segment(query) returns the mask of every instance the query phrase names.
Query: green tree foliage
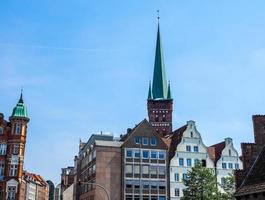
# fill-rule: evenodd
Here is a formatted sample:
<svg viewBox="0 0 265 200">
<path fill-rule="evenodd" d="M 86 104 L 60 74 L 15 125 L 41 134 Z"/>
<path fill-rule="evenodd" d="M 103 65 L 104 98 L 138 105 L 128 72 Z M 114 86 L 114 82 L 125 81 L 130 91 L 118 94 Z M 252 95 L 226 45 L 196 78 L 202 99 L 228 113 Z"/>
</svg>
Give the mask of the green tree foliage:
<svg viewBox="0 0 265 200">
<path fill-rule="evenodd" d="M 221 185 L 220 185 L 224 191 L 224 193 L 222 193 L 222 198 L 228 200 L 232 200 L 236 199 L 234 197 L 234 193 L 236 188 L 235 187 L 235 178 L 233 174 L 230 174 L 228 177 L 224 178 L 224 183 Z"/>
<path fill-rule="evenodd" d="M 183 200 L 218 200 L 222 199 L 220 192 L 218 191 L 216 179 L 214 172 L 214 171 L 208 168 L 203 167 L 201 164 L 197 164 L 197 165 L 193 167 L 191 171 L 188 171 L 188 177 L 185 181 L 184 179 L 184 184 L 186 187 L 183 192 L 184 192 L 184 196 L 180 199 Z"/>
</svg>

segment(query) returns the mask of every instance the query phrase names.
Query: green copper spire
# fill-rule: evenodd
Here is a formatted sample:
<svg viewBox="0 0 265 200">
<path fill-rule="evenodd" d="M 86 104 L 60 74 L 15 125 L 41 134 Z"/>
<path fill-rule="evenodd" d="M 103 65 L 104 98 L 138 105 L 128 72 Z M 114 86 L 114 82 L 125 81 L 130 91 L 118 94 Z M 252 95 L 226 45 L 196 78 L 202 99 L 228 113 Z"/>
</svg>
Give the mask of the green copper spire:
<svg viewBox="0 0 265 200">
<path fill-rule="evenodd" d="M 11 118 L 17 117 L 26 118 L 28 119 L 27 109 L 25 105 L 24 106 L 23 94 L 21 90 L 21 93 L 20 98 L 17 104 L 14 108 L 12 113 Z"/>
<path fill-rule="evenodd" d="M 148 97 L 148 99 L 153 99 L 152 91 L 151 84 L 151 80 L 149 83 Z"/>
<path fill-rule="evenodd" d="M 165 68 L 163 54 L 161 40 L 160 35 L 159 22 L 158 25 L 157 37 L 156 46 L 156 50 L 154 68 L 153 78 L 153 82 L 152 89 L 153 99 L 158 99 L 156 100 L 163 99 L 167 99 L 167 84 Z"/>
<path fill-rule="evenodd" d="M 170 82 L 168 84 L 167 99 L 172 99 L 171 95 Z"/>
</svg>

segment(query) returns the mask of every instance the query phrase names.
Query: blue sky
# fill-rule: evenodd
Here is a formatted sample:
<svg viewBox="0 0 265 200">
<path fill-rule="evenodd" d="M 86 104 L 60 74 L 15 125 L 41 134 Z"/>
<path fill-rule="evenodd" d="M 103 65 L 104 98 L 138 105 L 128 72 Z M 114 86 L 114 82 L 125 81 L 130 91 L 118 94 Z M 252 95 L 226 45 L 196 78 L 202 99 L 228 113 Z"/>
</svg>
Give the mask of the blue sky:
<svg viewBox="0 0 265 200">
<path fill-rule="evenodd" d="M 198 128 L 206 144 L 210 145 L 221 141 L 226 137 L 232 137 L 238 150 L 241 142 L 253 142 L 251 114 L 265 114 L 265 87 L 263 83 L 265 71 L 265 1 L 230 0 L 220 1 L 205 0 L 201 1 L 153 1 L 99 1 L 77 1 L 50 0 L 42 1 L 9 1 L 0 2 L 0 98 L 0 111 L 8 118 L 19 97 L 20 89 L 23 85 L 25 102 L 31 119 L 28 131 L 26 150 L 25 170 L 40 174 L 47 179 L 59 182 L 61 167 L 73 164 L 73 159 L 78 150 L 79 137 L 86 141 L 92 133 L 102 131 L 111 132 L 118 136 L 147 116 L 146 105 L 148 82 L 152 77 L 155 49 L 155 44 L 157 25 L 156 10 L 160 8 L 162 41 L 168 79 L 171 81 L 172 93 L 174 100 L 174 128 L 181 126 L 188 120 L 195 120 Z"/>
</svg>

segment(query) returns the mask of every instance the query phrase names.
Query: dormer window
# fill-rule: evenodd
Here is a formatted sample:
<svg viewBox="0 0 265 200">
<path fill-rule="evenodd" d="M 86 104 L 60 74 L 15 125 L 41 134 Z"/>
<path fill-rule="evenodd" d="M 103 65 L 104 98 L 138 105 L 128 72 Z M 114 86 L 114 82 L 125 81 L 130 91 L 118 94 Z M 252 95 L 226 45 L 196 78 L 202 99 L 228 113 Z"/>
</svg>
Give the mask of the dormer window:
<svg viewBox="0 0 265 200">
<path fill-rule="evenodd" d="M 157 141 L 156 138 L 151 138 L 150 143 L 152 146 L 156 146 L 157 145 Z"/>
<path fill-rule="evenodd" d="M 0 127 L 0 134 L 3 134 L 3 127 Z"/>
<path fill-rule="evenodd" d="M 149 145 L 149 139 L 147 138 L 143 138 L 143 145 Z"/>
<path fill-rule="evenodd" d="M 138 136 L 137 135 L 134 139 L 135 144 L 140 144 L 141 142 L 141 138 Z"/>
</svg>

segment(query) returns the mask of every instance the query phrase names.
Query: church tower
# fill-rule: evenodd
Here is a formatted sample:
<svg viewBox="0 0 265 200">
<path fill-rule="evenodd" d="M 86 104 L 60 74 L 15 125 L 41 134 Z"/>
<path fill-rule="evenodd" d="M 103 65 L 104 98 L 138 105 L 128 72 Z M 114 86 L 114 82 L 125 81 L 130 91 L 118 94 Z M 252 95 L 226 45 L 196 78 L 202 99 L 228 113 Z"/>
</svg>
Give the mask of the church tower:
<svg viewBox="0 0 265 200">
<path fill-rule="evenodd" d="M 147 103 L 149 121 L 157 132 L 163 137 L 171 133 L 172 131 L 172 118 L 173 104 L 173 100 L 171 96 L 170 84 L 166 78 L 166 73 L 163 55 L 161 39 L 160 33 L 159 22 L 158 24 L 156 47 L 155 59 L 154 66 L 153 81 L 149 83 L 149 87 Z"/>
</svg>

